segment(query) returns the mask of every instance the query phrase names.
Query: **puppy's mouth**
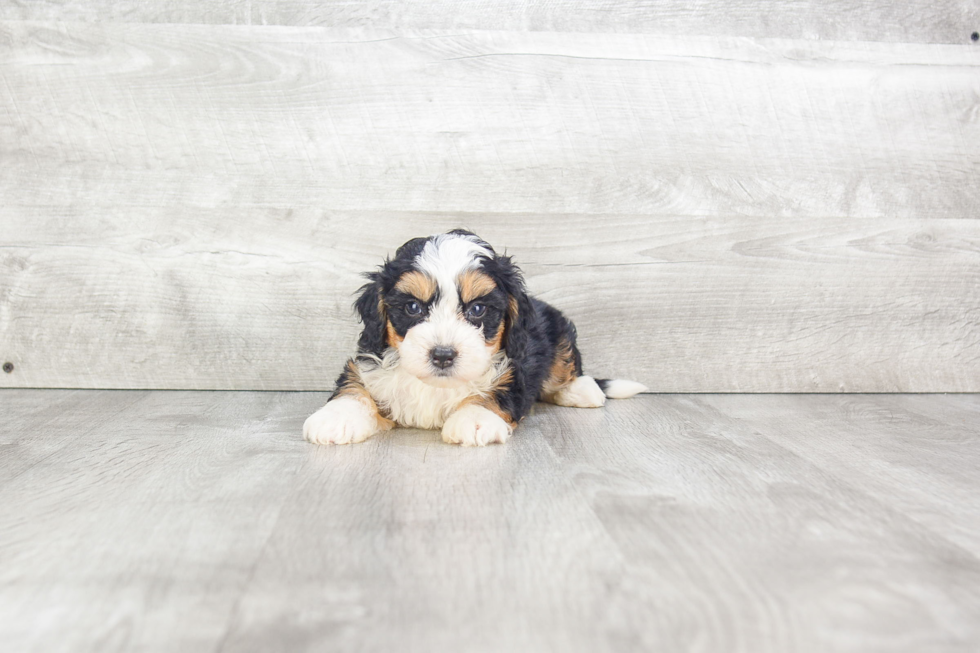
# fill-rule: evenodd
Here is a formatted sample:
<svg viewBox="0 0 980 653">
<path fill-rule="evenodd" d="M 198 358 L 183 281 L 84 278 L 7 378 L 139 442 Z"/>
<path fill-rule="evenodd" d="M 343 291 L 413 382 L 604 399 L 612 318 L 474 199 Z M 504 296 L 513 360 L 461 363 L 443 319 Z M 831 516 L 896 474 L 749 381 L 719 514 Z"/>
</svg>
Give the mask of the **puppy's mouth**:
<svg viewBox="0 0 980 653">
<path fill-rule="evenodd" d="M 425 383 L 432 386 L 445 388 L 457 386 L 465 383 L 465 381 L 457 376 L 452 368 L 448 369 L 431 369 L 428 376 L 418 378 Z"/>
</svg>

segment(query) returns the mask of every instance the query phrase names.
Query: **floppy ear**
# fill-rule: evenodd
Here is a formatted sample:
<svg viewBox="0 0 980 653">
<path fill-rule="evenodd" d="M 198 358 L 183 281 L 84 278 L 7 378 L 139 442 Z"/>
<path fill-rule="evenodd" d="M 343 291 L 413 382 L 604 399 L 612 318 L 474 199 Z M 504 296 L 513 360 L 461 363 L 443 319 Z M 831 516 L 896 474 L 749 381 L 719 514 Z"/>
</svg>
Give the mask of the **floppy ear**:
<svg viewBox="0 0 980 653">
<path fill-rule="evenodd" d="M 524 358 L 527 345 L 529 340 L 531 319 L 530 320 L 531 307 L 530 300 L 522 289 L 517 295 L 512 295 L 509 303 L 506 321 L 507 327 L 505 334 L 505 350 L 509 358 L 513 360 L 520 360 Z"/>
<path fill-rule="evenodd" d="M 371 281 L 360 289 L 360 295 L 354 305 L 364 326 L 358 341 L 358 352 L 363 353 L 368 353 L 381 356 L 387 345 L 385 324 L 386 318 L 384 306 L 381 300 L 381 282 L 379 273 L 372 273 L 367 275 Z"/>
<path fill-rule="evenodd" d="M 497 283 L 507 294 L 509 299 L 505 322 L 505 352 L 510 359 L 519 361 L 524 358 L 530 334 L 531 316 L 531 303 L 526 291 L 521 271 L 512 262 L 510 256 L 501 256 L 493 259 L 495 271 L 493 275 Z"/>
</svg>

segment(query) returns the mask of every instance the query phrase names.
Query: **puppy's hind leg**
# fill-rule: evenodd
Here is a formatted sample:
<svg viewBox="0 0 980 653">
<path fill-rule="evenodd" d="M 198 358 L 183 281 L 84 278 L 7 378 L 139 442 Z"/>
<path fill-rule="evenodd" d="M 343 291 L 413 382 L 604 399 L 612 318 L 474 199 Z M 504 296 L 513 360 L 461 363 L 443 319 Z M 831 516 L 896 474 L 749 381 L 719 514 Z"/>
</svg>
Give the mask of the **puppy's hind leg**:
<svg viewBox="0 0 980 653">
<path fill-rule="evenodd" d="M 553 355 L 548 375 L 541 388 L 540 399 L 557 405 L 586 408 L 599 407 L 604 405 L 606 397 L 593 378 L 582 374 L 581 357 L 574 342 L 575 335 L 574 328 L 566 321 L 567 332 L 559 339 Z"/>
<path fill-rule="evenodd" d="M 585 408 L 600 407 L 604 405 L 606 398 L 627 398 L 648 389 L 644 386 L 636 382 L 621 380 L 596 380 L 589 376 L 582 374 L 581 357 L 573 340 L 574 332 L 559 340 L 552 362 L 549 374 L 542 386 L 540 400 L 564 406 Z"/>
<path fill-rule="evenodd" d="M 606 396 L 595 380 L 589 376 L 583 375 L 576 378 L 544 399 L 550 402 L 563 406 L 585 408 L 602 407 L 605 403 Z"/>
</svg>

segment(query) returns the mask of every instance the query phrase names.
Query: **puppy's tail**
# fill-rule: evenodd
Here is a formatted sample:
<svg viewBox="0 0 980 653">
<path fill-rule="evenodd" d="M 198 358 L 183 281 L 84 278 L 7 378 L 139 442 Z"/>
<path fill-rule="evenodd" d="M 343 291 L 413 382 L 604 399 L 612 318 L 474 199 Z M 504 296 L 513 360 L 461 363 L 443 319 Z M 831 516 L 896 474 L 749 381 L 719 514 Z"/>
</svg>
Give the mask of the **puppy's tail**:
<svg viewBox="0 0 980 653">
<path fill-rule="evenodd" d="M 639 393 L 647 392 L 648 388 L 642 384 L 633 381 L 625 380 L 596 379 L 597 384 L 607 398 L 622 399 L 629 398 Z"/>
</svg>

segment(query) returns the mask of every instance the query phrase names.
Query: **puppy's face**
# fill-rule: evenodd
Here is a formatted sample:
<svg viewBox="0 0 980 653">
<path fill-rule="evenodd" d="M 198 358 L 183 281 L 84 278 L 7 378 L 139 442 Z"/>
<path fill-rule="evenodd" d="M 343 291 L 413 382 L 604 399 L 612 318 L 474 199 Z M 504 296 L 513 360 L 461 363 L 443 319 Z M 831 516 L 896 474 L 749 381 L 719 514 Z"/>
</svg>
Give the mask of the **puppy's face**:
<svg viewBox="0 0 980 653">
<path fill-rule="evenodd" d="M 382 328 L 383 347 L 397 350 L 402 368 L 428 384 L 446 387 L 477 380 L 489 371 L 495 354 L 503 348 L 509 321 L 517 311 L 511 279 L 501 273 L 500 261 L 488 244 L 468 232 L 457 231 L 424 239 L 416 239 L 405 244 L 374 278 L 377 301 L 376 326 L 365 321 L 365 332 L 373 326 Z M 519 274 L 504 257 L 506 266 L 518 280 Z"/>
</svg>

